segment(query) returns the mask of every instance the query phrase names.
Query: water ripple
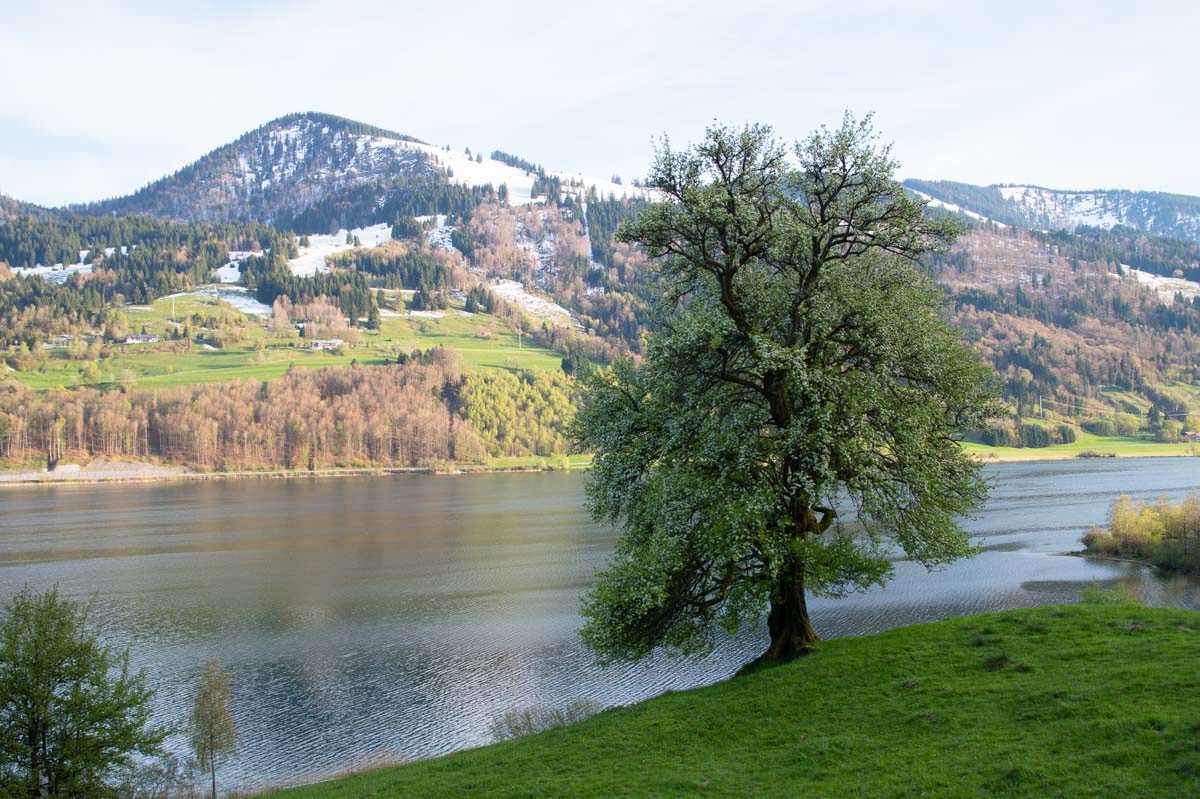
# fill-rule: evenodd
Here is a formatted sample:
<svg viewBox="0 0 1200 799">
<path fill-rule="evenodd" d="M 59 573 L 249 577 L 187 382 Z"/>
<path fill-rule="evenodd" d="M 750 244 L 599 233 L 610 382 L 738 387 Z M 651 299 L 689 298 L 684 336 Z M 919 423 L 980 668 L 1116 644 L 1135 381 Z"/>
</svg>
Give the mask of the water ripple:
<svg viewBox="0 0 1200 799">
<path fill-rule="evenodd" d="M 582 511 L 582 476 L 547 474 L 311 481 L 226 482 L 123 486 L 59 486 L 0 492 L 0 598 L 27 584 L 41 588 L 57 583 L 69 595 L 94 602 L 94 615 L 117 646 L 127 646 L 155 689 L 157 717 L 172 722 L 186 719 L 193 683 L 207 658 L 218 655 L 230 671 L 242 751 L 223 776 L 229 784 L 259 785 L 323 776 L 358 763 L 426 757 L 486 743 L 491 721 L 506 711 L 535 705 L 562 706 L 583 697 L 610 707 L 723 679 L 765 646 L 761 627 L 724 640 L 704 660 L 656 658 L 649 663 L 599 668 L 578 643 L 578 599 L 612 550 L 614 531 L 591 522 Z M 811 606 L 822 636 L 851 636 L 964 614 L 1075 600 L 1082 585 L 1123 582 L 1152 603 L 1197 607 L 1200 583 L 1161 576 L 1139 566 L 1057 555 L 1079 548 L 1079 534 L 1103 518 L 1115 496 L 1178 496 L 1198 484 L 1193 460 L 1148 460 L 989 466 L 995 489 L 989 507 L 966 525 L 983 549 L 976 558 L 932 572 L 900 560 L 888 588 Z M 178 735 L 169 743 L 182 753 L 187 741 Z"/>
</svg>

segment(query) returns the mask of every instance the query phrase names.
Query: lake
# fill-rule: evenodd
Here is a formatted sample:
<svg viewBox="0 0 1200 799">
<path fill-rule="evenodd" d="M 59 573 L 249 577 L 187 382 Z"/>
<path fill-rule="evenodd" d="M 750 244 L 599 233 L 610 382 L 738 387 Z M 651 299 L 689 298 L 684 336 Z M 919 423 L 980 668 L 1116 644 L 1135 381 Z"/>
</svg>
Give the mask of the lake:
<svg viewBox="0 0 1200 799">
<path fill-rule="evenodd" d="M 134 485 L 60 485 L 0 489 L 0 599 L 28 584 L 41 590 L 57 584 L 65 594 L 90 603 L 109 643 L 131 648 L 134 665 L 146 668 L 163 722 L 186 719 L 196 678 L 208 657 L 220 657 L 230 672 L 242 752 L 224 771 L 225 785 L 261 785 L 287 779 L 312 779 L 358 762 L 425 757 L 487 742 L 490 722 L 506 710 L 538 705 L 559 707 L 582 697 L 610 706 L 725 678 L 766 646 L 763 629 L 728 640 L 704 660 L 661 659 L 653 663 L 600 669 L 578 643 L 578 599 L 610 554 L 616 534 L 590 520 L 582 507 L 584 474 L 549 473 L 367 478 L 174 482 Z M 935 573 L 902 561 L 889 587 L 841 600 L 811 602 L 816 629 L 824 637 L 859 635 L 910 623 L 1027 605 L 1072 602 L 1090 581 L 1124 581 L 1150 603 L 1200 606 L 1200 581 L 1157 574 L 1141 566 L 1068 557 L 1089 525 L 1102 521 L 1117 495 L 1178 497 L 1200 485 L 1200 461 L 1179 458 L 989 465 L 995 491 L 986 509 L 967 525 L 984 549 L 978 556 Z"/>
</svg>

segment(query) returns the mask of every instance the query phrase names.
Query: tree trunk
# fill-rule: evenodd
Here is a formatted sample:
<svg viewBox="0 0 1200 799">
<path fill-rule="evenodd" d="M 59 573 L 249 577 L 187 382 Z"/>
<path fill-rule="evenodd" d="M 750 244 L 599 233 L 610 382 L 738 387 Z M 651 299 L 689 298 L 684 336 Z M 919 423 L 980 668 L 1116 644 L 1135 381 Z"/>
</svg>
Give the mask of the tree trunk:
<svg viewBox="0 0 1200 799">
<path fill-rule="evenodd" d="M 805 597 L 803 565 L 794 559 L 790 559 L 788 564 L 779 576 L 775 590 L 772 595 L 768 623 L 771 641 L 769 647 L 758 660 L 766 662 L 781 662 L 811 652 L 819 639 L 811 624 Z"/>
<path fill-rule="evenodd" d="M 212 782 L 212 799 L 217 799 L 217 786 L 215 772 L 215 757 L 210 757 L 210 767 Z"/>
<path fill-rule="evenodd" d="M 34 799 L 38 799 L 42 796 L 40 747 L 42 743 L 36 725 L 27 733 L 27 741 L 30 752 L 30 768 L 27 789 L 28 796 Z"/>
</svg>

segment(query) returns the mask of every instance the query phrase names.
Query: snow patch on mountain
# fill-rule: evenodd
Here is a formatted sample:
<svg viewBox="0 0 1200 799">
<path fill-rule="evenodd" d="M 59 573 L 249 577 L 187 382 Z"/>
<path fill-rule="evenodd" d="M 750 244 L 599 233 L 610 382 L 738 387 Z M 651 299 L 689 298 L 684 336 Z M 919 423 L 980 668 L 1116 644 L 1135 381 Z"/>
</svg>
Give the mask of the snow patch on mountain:
<svg viewBox="0 0 1200 799">
<path fill-rule="evenodd" d="M 260 302 L 250 290 L 244 287 L 236 286 L 221 286 L 217 287 L 210 287 L 197 290 L 195 294 L 215 297 L 244 313 L 261 318 L 269 318 L 273 311 L 272 307 Z"/>
<path fill-rule="evenodd" d="M 213 276 L 219 283 L 226 284 L 235 284 L 241 282 L 240 260 L 230 260 L 229 262 L 213 271 Z"/>
<path fill-rule="evenodd" d="M 658 193 L 651 189 L 614 182 L 610 179 L 598 178 L 578 173 L 555 172 L 550 174 L 562 180 L 563 194 L 571 195 L 583 201 L 591 189 L 602 199 L 639 199 L 652 200 L 658 198 Z"/>
<path fill-rule="evenodd" d="M 508 202 L 513 205 L 525 205 L 540 199 L 533 196 L 534 175 L 523 170 L 485 156 L 478 162 L 464 151 L 442 148 L 416 143 L 405 143 L 410 147 L 423 153 L 429 161 L 448 171 L 452 183 L 471 186 L 491 185 L 497 191 L 503 183 L 508 189 Z"/>
<path fill-rule="evenodd" d="M 520 282 L 512 280 L 498 280 L 491 283 L 490 288 L 498 297 L 509 303 L 517 305 L 535 318 L 547 320 L 557 325 L 563 326 L 571 324 L 572 319 L 570 313 L 567 309 L 548 299 L 529 293 Z"/>
<path fill-rule="evenodd" d="M 449 171 L 451 182 L 471 186 L 490 185 L 497 190 L 502 184 L 507 187 L 509 204 L 516 206 L 546 201 L 545 195 L 534 195 L 533 190 L 536 175 L 524 170 L 479 154 L 468 154 L 465 150 L 449 149 L 411 142 L 397 142 L 398 145 L 420 151 L 432 162 Z M 627 198 L 648 198 L 652 193 L 647 189 L 614 183 L 610 180 L 591 177 L 578 173 L 557 172 L 547 171 L 548 176 L 560 178 L 564 194 L 585 197 L 593 188 L 600 197 Z"/>
<path fill-rule="evenodd" d="M 987 222 L 991 223 L 1003 228 L 1008 227 L 1008 225 L 996 221 L 976 212 L 962 207 L 953 203 L 942 201 L 926 193 L 910 188 L 909 190 L 920 199 L 926 201 L 929 206 L 946 210 L 948 212 L 961 214 L 978 221 Z"/>
<path fill-rule="evenodd" d="M 13 267 L 11 271 L 18 275 L 31 275 L 39 277 L 51 283 L 64 284 L 72 274 L 87 274 L 92 272 L 93 264 L 78 263 L 66 265 L 59 263 L 52 265 L 39 265 L 32 267 Z"/>
<path fill-rule="evenodd" d="M 1200 283 L 1180 278 L 1159 276 L 1133 267 L 1125 264 L 1121 264 L 1122 274 L 1134 278 L 1137 282 L 1154 290 L 1158 295 L 1161 301 L 1169 305 L 1173 303 L 1177 295 L 1181 295 L 1185 300 L 1191 300 L 1200 295 Z"/>
<path fill-rule="evenodd" d="M 167 300 L 200 296 L 211 297 L 228 304 L 240 312 L 261 318 L 269 318 L 273 312 L 272 307 L 260 302 L 252 291 L 246 287 L 226 285 L 207 286 L 190 291 L 166 295 L 160 299 Z"/>
<path fill-rule="evenodd" d="M 1041 221 L 1042 226 L 1059 229 L 1073 229 L 1081 225 L 1109 229 L 1120 224 L 1125 224 L 1130 210 L 1130 204 L 1109 192 L 1071 192 L 1055 191 L 1033 186 L 1000 186 L 999 190 L 1004 198 L 1021 206 L 1032 219 Z M 1147 222 L 1152 225 L 1154 220 L 1152 216 Z"/>
<path fill-rule="evenodd" d="M 456 254 L 462 259 L 462 253 L 453 245 L 453 234 L 456 228 L 452 225 L 447 224 L 447 215 L 439 214 L 435 216 L 416 217 L 418 221 L 424 224 L 432 220 L 435 226 L 426 232 L 426 244 L 432 249 L 437 249 Z"/>
<path fill-rule="evenodd" d="M 13 267 L 11 271 L 18 275 L 30 275 L 42 278 L 48 282 L 59 284 L 64 284 L 72 274 L 88 274 L 92 272 L 95 264 L 93 259 L 89 259 L 90 250 L 84 249 L 78 251 L 77 261 L 71 264 L 57 263 L 48 265 L 38 264 L 32 267 Z M 111 257 L 116 251 L 116 247 L 107 247 L 104 251 L 104 257 Z M 122 255 L 128 254 L 128 247 L 121 245 L 120 250 Z"/>
<path fill-rule="evenodd" d="M 385 223 L 348 230 L 342 229 L 334 234 L 308 236 L 309 246 L 300 247 L 298 256 L 289 260 L 289 268 L 294 275 L 305 277 L 330 271 L 325 259 L 331 255 L 356 248 L 353 239 L 357 238 L 360 246 L 366 248 L 377 247 L 391 240 L 391 226 Z M 347 238 L 353 240 L 347 244 Z"/>
</svg>

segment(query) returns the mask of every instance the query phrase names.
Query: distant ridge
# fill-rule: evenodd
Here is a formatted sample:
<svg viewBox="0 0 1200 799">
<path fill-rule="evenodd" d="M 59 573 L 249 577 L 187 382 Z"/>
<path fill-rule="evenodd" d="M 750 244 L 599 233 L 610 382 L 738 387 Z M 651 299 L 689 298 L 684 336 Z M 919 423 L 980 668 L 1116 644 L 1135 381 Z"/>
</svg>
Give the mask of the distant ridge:
<svg viewBox="0 0 1200 799">
<path fill-rule="evenodd" d="M 950 209 L 974 213 L 1000 223 L 1039 230 L 1074 230 L 1081 226 L 1107 229 L 1122 226 L 1164 237 L 1200 242 L 1200 197 L 1160 192 L 1103 189 L 1083 190 L 1061 190 L 1023 184 L 997 184 L 982 186 L 958 182 L 910 179 L 903 182 L 906 187 L 935 201 L 934 205 L 956 206 Z"/>
<path fill-rule="evenodd" d="M 0 221 L 20 216 L 46 217 L 52 214 L 50 210 L 33 204 L 15 199 L 6 195 L 0 194 Z"/>
<path fill-rule="evenodd" d="M 265 123 L 129 195 L 51 209 L 0 195 L 0 220 L 26 215 L 41 217 L 68 214 L 115 216 L 144 215 L 180 222 L 252 221 L 310 233 L 391 221 L 399 213 L 442 213 L 463 203 L 462 191 L 484 195 L 502 188 L 509 203 L 524 204 L 564 191 L 581 198 L 591 186 L 599 196 L 647 196 L 646 190 L 608 180 L 547 171 L 535 163 L 496 149 L 487 158 L 481 153 L 434 146 L 405 133 L 327 113 L 312 111 L 288 114 Z M 1026 229 L 1073 232 L 1081 227 L 1109 230 L 1123 228 L 1181 241 L 1200 242 L 1200 197 L 1162 192 L 1103 189 L 1061 190 L 1030 184 L 975 185 L 956 181 L 909 179 L 903 183 L 912 192 L 949 212 Z"/>
</svg>

